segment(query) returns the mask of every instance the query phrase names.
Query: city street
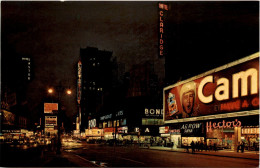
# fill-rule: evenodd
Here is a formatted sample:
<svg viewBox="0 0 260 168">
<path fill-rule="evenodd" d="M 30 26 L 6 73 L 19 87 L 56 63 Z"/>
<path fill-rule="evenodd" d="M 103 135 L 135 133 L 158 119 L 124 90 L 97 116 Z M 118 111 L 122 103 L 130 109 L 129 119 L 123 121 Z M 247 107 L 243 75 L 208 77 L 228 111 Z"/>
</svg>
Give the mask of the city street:
<svg viewBox="0 0 260 168">
<path fill-rule="evenodd" d="M 133 146 L 129 146 L 125 147 L 124 146 L 118 147 L 108 146 L 93 144 L 89 144 L 83 143 L 82 147 L 71 145 L 71 149 L 65 149 L 65 151 L 72 153 L 76 155 L 89 161 L 95 162 L 104 166 L 115 167 L 177 167 L 258 167 L 259 163 L 257 160 L 244 159 L 213 156 L 196 154 L 175 152 L 161 151 L 152 150 L 146 149 L 141 149 L 137 147 Z"/>
<path fill-rule="evenodd" d="M 260 127 L 259 88 L 259 1 L 109 1 L 39 1 L 35 2 L 4 0 L 1 4 L 1 55 L 2 71 L 1 75 L 0 146 L 0 167 L 219 167 L 259 167 Z"/>
<path fill-rule="evenodd" d="M 62 148 L 63 154 L 60 156 L 56 155 L 55 151 L 51 152 L 50 148 L 43 148 L 39 146 L 38 147 L 22 148 L 1 146 L 2 155 L 1 166 L 6 166 L 8 167 L 13 166 L 17 167 L 24 166 L 26 167 L 31 166 L 40 167 L 38 166 L 49 167 L 56 167 L 60 166 L 65 167 L 87 167 L 105 167 L 259 167 L 259 160 L 248 158 L 235 158 L 219 156 L 213 156 L 215 152 L 211 151 L 213 155 L 203 155 L 198 153 L 194 154 L 189 153 L 155 150 L 140 148 L 136 145 L 122 146 L 111 146 L 99 144 L 89 144 L 84 141 L 83 142 L 77 141 L 65 141 Z"/>
</svg>

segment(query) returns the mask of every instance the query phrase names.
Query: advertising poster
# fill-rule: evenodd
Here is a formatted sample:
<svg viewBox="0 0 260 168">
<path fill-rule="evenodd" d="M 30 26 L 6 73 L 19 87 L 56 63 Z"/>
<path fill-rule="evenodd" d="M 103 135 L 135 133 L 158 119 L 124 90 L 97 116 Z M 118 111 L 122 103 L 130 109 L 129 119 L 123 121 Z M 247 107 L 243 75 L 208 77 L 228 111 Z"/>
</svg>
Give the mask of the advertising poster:
<svg viewBox="0 0 260 168">
<path fill-rule="evenodd" d="M 45 125 L 46 127 L 51 126 L 57 126 L 57 116 L 45 116 Z"/>
<path fill-rule="evenodd" d="M 221 67 L 219 71 L 215 69 L 199 76 L 198 76 L 192 80 L 187 80 L 168 87 L 164 89 L 164 120 L 165 122 L 176 119 L 218 114 L 225 113 L 259 109 L 259 58 L 258 56 L 248 61 L 238 64 L 230 65 L 230 68 Z"/>
<path fill-rule="evenodd" d="M 58 103 L 44 103 L 44 113 L 53 113 L 53 111 L 58 110 Z"/>
</svg>

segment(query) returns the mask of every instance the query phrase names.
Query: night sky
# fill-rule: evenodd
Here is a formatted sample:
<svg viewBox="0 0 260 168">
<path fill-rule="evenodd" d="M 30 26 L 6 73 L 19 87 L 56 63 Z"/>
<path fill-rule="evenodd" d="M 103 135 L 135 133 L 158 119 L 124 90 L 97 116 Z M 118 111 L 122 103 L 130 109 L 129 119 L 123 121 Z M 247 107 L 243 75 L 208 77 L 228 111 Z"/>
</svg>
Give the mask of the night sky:
<svg viewBox="0 0 260 168">
<path fill-rule="evenodd" d="M 61 81 L 63 86 L 71 86 L 74 92 L 73 99 L 64 96 L 65 101 L 72 103 L 76 102 L 76 64 L 79 59 L 80 48 L 91 47 L 96 47 L 100 50 L 113 51 L 113 57 L 117 57 L 117 61 L 125 64 L 127 72 L 133 64 L 141 63 L 147 60 L 153 60 L 157 61 L 157 24 L 158 20 L 157 9 L 157 2 L 61 2 L 1 2 L 2 14 L 2 43 L 14 49 L 19 54 L 31 56 L 33 62 L 34 80 L 29 84 L 28 101 L 33 109 L 46 93 L 48 86 L 57 85 Z M 76 106 L 68 106 L 68 115 L 71 116 L 76 113 Z M 3 57 L 8 55 L 3 52 Z"/>
<path fill-rule="evenodd" d="M 126 72 L 130 69 L 132 65 L 149 60 L 155 62 L 155 70 L 160 78 L 163 78 L 164 59 L 158 59 L 158 35 L 159 31 L 158 10 L 158 2 L 154 1 L 134 2 L 86 2 L 82 1 L 76 2 L 46 2 L 42 1 L 36 2 L 5 2 L 1 1 L 1 28 L 2 48 L 5 47 L 2 53 L 2 57 L 8 57 L 8 49 L 25 56 L 27 55 L 32 57 L 34 78 L 28 87 L 28 103 L 33 110 L 46 94 L 46 91 L 49 86 L 56 85 L 61 81 L 64 86 L 69 86 L 74 90 L 73 98 L 64 98 L 67 103 L 72 105 L 67 107 L 68 116 L 76 115 L 76 70 L 75 66 L 79 58 L 79 54 L 80 48 L 91 47 L 96 47 L 100 50 L 112 51 L 114 56 L 118 61 L 126 65 Z M 211 69 L 222 64 L 235 60 L 239 57 L 244 57 L 258 51 L 259 43 L 259 7 L 258 2 L 247 5 L 241 3 L 231 2 L 225 4 L 216 2 L 171 2 L 171 10 L 167 22 L 165 22 L 168 33 L 168 54 L 172 55 L 172 59 L 168 60 L 173 62 L 173 72 L 178 72 L 169 80 L 173 82 L 179 79 L 184 79 L 188 77 Z M 212 65 L 212 60 L 225 60 Z M 182 69 L 183 65 L 187 65 L 187 59 L 191 65 Z"/>
</svg>

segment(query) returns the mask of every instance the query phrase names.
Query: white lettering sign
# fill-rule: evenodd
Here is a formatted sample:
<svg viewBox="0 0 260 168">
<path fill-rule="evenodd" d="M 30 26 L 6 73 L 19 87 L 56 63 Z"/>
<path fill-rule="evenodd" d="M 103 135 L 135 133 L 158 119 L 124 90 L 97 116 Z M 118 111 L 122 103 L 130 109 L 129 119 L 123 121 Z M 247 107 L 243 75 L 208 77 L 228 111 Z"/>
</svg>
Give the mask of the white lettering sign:
<svg viewBox="0 0 260 168">
<path fill-rule="evenodd" d="M 241 96 L 247 96 L 248 94 L 248 79 L 250 79 L 251 87 L 250 93 L 251 95 L 256 94 L 258 93 L 257 84 L 258 80 L 258 76 L 257 74 L 258 70 L 254 68 L 250 68 L 250 69 L 236 73 L 232 75 L 232 98 L 238 98 L 239 96 L 239 84 L 241 81 Z M 221 78 L 217 80 L 217 85 L 214 96 L 215 96 L 216 100 L 221 101 L 226 100 L 230 98 L 229 89 L 229 83 L 230 81 L 226 78 Z M 203 90 L 208 83 L 213 83 L 214 79 L 212 75 L 205 77 L 200 83 L 198 89 L 198 97 L 202 103 L 211 103 L 213 100 L 213 94 L 206 96 L 204 95 Z"/>
</svg>

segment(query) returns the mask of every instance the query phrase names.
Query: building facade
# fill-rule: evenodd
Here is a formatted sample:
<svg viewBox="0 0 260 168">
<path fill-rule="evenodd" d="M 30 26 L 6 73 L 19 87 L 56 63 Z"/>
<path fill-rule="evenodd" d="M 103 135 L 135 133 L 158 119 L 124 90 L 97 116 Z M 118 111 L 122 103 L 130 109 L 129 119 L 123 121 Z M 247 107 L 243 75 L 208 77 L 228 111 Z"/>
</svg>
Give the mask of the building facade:
<svg viewBox="0 0 260 168">
<path fill-rule="evenodd" d="M 177 146 L 189 146 L 192 141 L 205 143 L 209 146 L 215 144 L 220 148 L 227 148 L 236 150 L 240 143 L 244 143 L 247 149 L 252 149 L 255 145 L 259 143 L 259 53 L 254 54 L 230 63 L 191 78 L 186 80 L 164 88 L 164 94 L 163 98 L 164 108 L 164 120 L 166 125 L 169 129 L 168 136 Z"/>
<path fill-rule="evenodd" d="M 88 121 L 96 117 L 104 103 L 105 96 L 108 94 L 111 89 L 114 69 L 112 59 L 112 52 L 99 50 L 96 48 L 88 47 L 80 49 L 80 60 L 78 63 L 78 71 L 77 96 L 79 112 L 79 117 L 78 121 L 80 125 L 81 132 L 85 132 L 85 129 L 88 129 L 89 122 Z"/>
</svg>

